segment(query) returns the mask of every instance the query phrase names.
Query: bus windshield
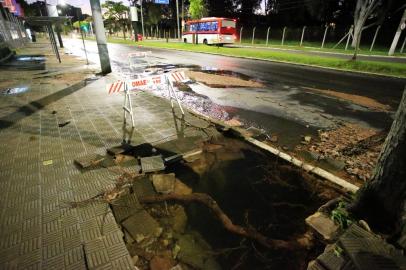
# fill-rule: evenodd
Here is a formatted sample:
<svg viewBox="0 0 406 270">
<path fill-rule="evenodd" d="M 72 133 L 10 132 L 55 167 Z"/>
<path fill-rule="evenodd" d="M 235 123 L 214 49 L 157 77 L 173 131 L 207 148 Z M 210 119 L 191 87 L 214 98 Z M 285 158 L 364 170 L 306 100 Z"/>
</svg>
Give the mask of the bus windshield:
<svg viewBox="0 0 406 270">
<path fill-rule="evenodd" d="M 236 22 L 231 20 L 223 20 L 222 23 L 222 27 L 235 28 L 236 26 Z"/>
</svg>

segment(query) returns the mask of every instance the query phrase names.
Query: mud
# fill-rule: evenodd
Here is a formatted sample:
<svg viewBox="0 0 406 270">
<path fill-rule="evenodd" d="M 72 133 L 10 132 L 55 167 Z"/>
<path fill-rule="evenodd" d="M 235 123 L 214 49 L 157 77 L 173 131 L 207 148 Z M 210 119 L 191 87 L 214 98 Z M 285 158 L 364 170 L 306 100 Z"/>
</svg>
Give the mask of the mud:
<svg viewBox="0 0 406 270">
<path fill-rule="evenodd" d="M 329 96 L 336 97 L 368 108 L 373 110 L 386 112 L 391 110 L 391 106 L 378 102 L 378 101 L 368 97 L 351 94 L 340 92 L 329 90 L 324 90 L 312 88 L 305 87 L 304 89 L 305 89 L 312 92 L 323 94 Z"/>
</svg>

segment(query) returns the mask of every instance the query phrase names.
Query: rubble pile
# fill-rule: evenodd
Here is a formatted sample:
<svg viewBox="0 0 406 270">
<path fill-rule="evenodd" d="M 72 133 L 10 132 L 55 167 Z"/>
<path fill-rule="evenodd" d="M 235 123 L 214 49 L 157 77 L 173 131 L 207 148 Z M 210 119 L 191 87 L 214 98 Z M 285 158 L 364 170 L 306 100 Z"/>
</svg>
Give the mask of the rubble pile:
<svg viewBox="0 0 406 270">
<path fill-rule="evenodd" d="M 343 162 L 345 172 L 349 174 L 353 178 L 359 179 L 364 181 L 368 180 L 371 176 L 384 141 L 386 136 L 386 132 L 363 127 L 355 124 L 347 123 L 334 130 L 318 132 L 320 141 L 315 141 L 308 145 L 308 151 L 319 160 L 328 159 L 333 159 L 339 162 Z"/>
</svg>

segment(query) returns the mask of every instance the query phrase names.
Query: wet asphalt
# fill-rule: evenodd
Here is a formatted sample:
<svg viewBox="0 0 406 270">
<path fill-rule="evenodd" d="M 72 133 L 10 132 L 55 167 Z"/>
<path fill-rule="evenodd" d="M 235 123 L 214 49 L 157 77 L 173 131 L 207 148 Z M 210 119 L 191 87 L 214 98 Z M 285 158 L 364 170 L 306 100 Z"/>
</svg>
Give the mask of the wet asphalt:
<svg viewBox="0 0 406 270">
<path fill-rule="evenodd" d="M 269 133 L 275 133 L 280 136 L 287 133 L 294 134 L 295 139 L 282 139 L 281 144 L 293 145 L 300 142 L 302 134 L 315 134 L 316 130 L 333 128 L 339 123 L 348 121 L 379 129 L 385 129 L 389 127 L 393 119 L 393 114 L 399 102 L 406 83 L 406 79 L 317 68 L 299 65 L 230 57 L 181 51 L 159 49 L 117 44 L 109 44 L 109 52 L 113 70 L 124 76 L 131 73 L 128 62 L 128 53 L 136 51 L 151 51 L 150 64 L 165 64 L 199 66 L 204 69 L 215 70 L 227 70 L 243 74 L 263 83 L 266 87 L 262 89 L 226 88 L 212 88 L 202 85 L 189 85 L 196 94 L 183 95 L 184 99 L 190 101 L 188 105 L 203 112 L 207 111 L 208 102 L 224 108 L 228 118 L 237 117 L 245 124 L 262 128 Z M 368 97 L 391 106 L 392 112 L 377 112 L 350 102 L 304 91 L 306 87 L 324 90 L 330 90 Z M 72 53 L 84 57 L 82 41 L 70 39 L 65 41 L 65 45 Z M 86 41 L 87 52 L 90 62 L 99 63 L 96 43 L 92 41 Z"/>
</svg>

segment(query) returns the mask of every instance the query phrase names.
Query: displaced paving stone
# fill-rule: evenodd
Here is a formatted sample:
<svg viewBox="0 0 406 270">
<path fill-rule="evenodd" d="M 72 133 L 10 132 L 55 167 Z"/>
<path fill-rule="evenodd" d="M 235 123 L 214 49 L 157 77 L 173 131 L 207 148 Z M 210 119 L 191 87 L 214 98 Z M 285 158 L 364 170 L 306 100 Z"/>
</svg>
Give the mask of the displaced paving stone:
<svg viewBox="0 0 406 270">
<path fill-rule="evenodd" d="M 306 224 L 310 226 L 312 228 L 318 233 L 321 238 L 327 242 L 330 242 L 334 240 L 337 236 L 340 228 L 339 227 L 331 218 L 324 213 L 318 212 L 316 212 L 316 213 L 306 218 Z"/>
<path fill-rule="evenodd" d="M 105 157 L 98 154 L 96 154 L 92 153 L 75 159 L 74 162 L 81 166 L 83 168 L 87 168 L 91 166 L 97 165 L 99 163 L 104 160 Z"/>
<path fill-rule="evenodd" d="M 142 235 L 146 237 L 152 237 L 159 227 L 159 225 L 155 219 L 151 217 L 151 215 L 145 210 L 140 210 L 122 222 L 121 224 L 123 227 L 130 235 L 133 239 L 137 239 L 137 235 Z"/>
<path fill-rule="evenodd" d="M 142 172 L 144 173 L 161 171 L 165 169 L 165 166 L 162 158 L 159 154 L 158 156 L 146 157 L 140 159 Z"/>
<path fill-rule="evenodd" d="M 187 225 L 187 216 L 184 207 L 179 205 L 171 211 L 171 213 L 173 216 L 172 221 L 172 225 L 173 231 L 180 233 L 184 233 L 185 230 Z"/>
<path fill-rule="evenodd" d="M 173 260 L 159 256 L 155 256 L 150 262 L 150 270 L 171 270 L 174 265 L 174 264 Z"/>
<path fill-rule="evenodd" d="M 166 194 L 173 192 L 175 185 L 176 178 L 174 173 L 169 173 L 171 174 L 157 174 L 152 176 L 152 182 L 156 191 L 159 193 Z"/>
<path fill-rule="evenodd" d="M 180 261 L 192 266 L 197 269 L 208 270 L 214 270 L 221 269 L 220 265 L 218 264 L 210 254 L 211 249 L 209 245 L 205 242 L 201 236 L 197 234 L 187 234 L 179 236 L 178 245 L 180 249 L 177 257 Z"/>
</svg>

